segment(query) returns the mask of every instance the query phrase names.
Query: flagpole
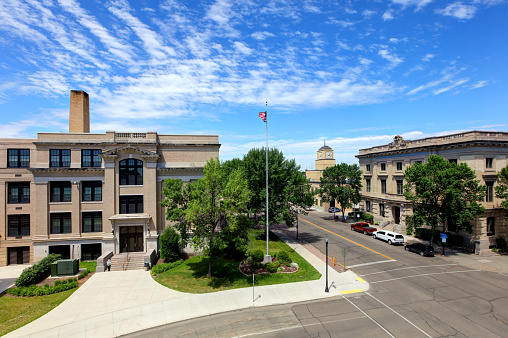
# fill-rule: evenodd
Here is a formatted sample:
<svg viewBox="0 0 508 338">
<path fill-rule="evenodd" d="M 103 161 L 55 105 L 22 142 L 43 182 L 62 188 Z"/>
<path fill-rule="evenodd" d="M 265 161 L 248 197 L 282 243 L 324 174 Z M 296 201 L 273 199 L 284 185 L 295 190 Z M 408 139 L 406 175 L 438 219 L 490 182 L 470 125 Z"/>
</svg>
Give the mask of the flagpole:
<svg viewBox="0 0 508 338">
<path fill-rule="evenodd" d="M 271 262 L 271 258 L 269 254 L 269 211 L 268 178 L 268 127 L 267 129 L 268 121 L 268 117 L 266 120 L 266 152 L 265 150 L 266 156 L 266 209 L 265 207 L 266 213 L 266 255 L 264 260 L 265 264 Z M 267 115 L 267 100 L 266 102 L 265 111 Z"/>
</svg>

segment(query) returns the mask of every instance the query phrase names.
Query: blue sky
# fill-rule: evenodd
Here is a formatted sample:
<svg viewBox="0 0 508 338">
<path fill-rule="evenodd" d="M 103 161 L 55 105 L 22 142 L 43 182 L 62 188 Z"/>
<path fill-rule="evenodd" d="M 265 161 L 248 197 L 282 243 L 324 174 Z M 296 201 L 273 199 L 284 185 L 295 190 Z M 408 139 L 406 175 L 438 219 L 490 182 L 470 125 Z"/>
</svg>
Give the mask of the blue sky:
<svg viewBox="0 0 508 338">
<path fill-rule="evenodd" d="M 165 134 L 218 134 L 221 142 L 221 159 L 241 157 L 251 148 L 265 146 L 265 125 L 258 116 L 268 100 L 269 145 L 279 147 L 288 158 L 295 158 L 303 169 L 312 169 L 318 148 L 325 142 L 335 150 L 337 162 L 355 163 L 358 149 L 389 143 L 398 133 L 408 140 L 470 130 L 508 131 L 508 0 L 443 1 L 439 0 L 338 1 L 328 0 L 265 1 L 261 0 L 144 1 L 68 0 L 1 0 L 0 7 L 0 137 L 36 137 L 37 132 L 68 132 L 69 90 L 84 90 L 90 94 L 91 132 L 119 131 L 155 131 Z"/>
</svg>

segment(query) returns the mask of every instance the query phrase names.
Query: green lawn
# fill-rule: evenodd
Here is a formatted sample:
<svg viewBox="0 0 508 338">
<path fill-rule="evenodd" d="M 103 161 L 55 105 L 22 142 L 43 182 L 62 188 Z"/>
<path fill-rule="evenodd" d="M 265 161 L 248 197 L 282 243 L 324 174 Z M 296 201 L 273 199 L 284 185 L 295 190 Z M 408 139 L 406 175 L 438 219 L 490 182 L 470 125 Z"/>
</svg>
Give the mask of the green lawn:
<svg viewBox="0 0 508 338">
<path fill-rule="evenodd" d="M 70 296 L 76 289 L 71 289 L 63 292 L 45 296 L 27 297 L 11 297 L 4 294 L 0 294 L 0 336 L 4 335 L 21 327 L 37 319 L 53 309 Z M 96 261 L 86 261 L 79 264 L 80 269 L 87 268 L 92 272 L 95 272 L 96 265 Z"/>
<path fill-rule="evenodd" d="M 16 298 L 7 296 L 3 294 L 0 297 L 0 336 L 17 329 L 37 319 L 53 309 L 70 296 L 77 289 L 74 289 L 50 295 L 33 297 L 22 297 Z"/>
<path fill-rule="evenodd" d="M 198 256 L 187 260 L 181 265 L 165 272 L 156 277 L 156 281 L 167 287 L 178 291 L 190 293 L 206 293 L 248 287 L 252 286 L 252 276 L 245 276 L 238 270 L 240 261 L 236 260 L 220 259 L 213 262 L 212 267 L 212 279 L 207 278 L 208 270 L 208 257 Z M 297 282 L 319 279 L 321 275 L 317 270 L 286 244 L 271 234 L 269 245 L 270 255 L 283 250 L 288 252 L 292 260 L 299 264 L 299 272 L 288 274 L 280 273 L 257 275 L 255 277 L 255 285 L 259 286 Z M 251 249 L 260 249 L 266 252 L 266 240 L 253 239 L 250 245 Z"/>
</svg>

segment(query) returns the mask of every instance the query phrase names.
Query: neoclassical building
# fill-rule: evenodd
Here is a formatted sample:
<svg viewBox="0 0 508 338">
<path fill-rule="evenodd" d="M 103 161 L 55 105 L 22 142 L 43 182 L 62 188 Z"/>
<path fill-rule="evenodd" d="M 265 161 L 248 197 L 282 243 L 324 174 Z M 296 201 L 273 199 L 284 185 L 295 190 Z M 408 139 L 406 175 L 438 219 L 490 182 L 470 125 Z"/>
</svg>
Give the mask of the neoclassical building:
<svg viewBox="0 0 508 338">
<path fill-rule="evenodd" d="M 424 163 L 430 155 L 436 155 L 457 163 L 466 163 L 475 171 L 480 183 L 487 186 L 486 200 L 482 203 L 487 210 L 484 215 L 473 220 L 474 229 L 472 234 L 463 233 L 471 241 L 480 241 L 480 250 L 488 250 L 490 246 L 495 245 L 495 238 L 508 236 L 508 223 L 503 217 L 504 213 L 500 206 L 501 201 L 495 197 L 494 189 L 497 179 L 497 173 L 508 164 L 508 132 L 471 131 L 457 134 L 414 140 L 405 140 L 400 136 L 396 136 L 390 144 L 360 150 L 357 156 L 363 175 L 363 182 L 361 207 L 364 211 L 372 213 L 376 217 L 393 223 L 405 225 L 405 217 L 412 213 L 411 203 L 405 200 L 403 194 L 404 172 L 407 167 L 417 162 Z"/>
<path fill-rule="evenodd" d="M 38 261 L 50 253 L 61 253 L 64 258 L 95 259 L 105 252 L 111 251 L 116 254 L 124 252 L 147 252 L 157 248 L 159 236 L 168 223 L 165 218 L 165 210 L 161 207 L 163 180 L 167 178 L 177 178 L 187 182 L 203 177 L 203 167 L 210 158 L 218 158 L 220 145 L 217 135 L 161 135 L 156 132 L 120 132 L 90 133 L 88 94 L 82 91 L 71 91 L 69 127 L 69 133 L 38 133 L 37 139 L 0 139 L 0 266 Z"/>
<path fill-rule="evenodd" d="M 317 152 L 317 157 L 315 161 L 315 170 L 305 170 L 306 178 L 310 180 L 311 188 L 315 192 L 319 187 L 320 182 L 324 169 L 331 167 L 336 165 L 336 161 L 334 157 L 334 152 L 332 148 L 326 145 L 325 141 L 324 144 Z M 320 195 L 315 194 L 313 208 L 324 211 L 327 211 L 330 206 L 335 206 L 335 200 L 331 203 L 321 201 Z"/>
</svg>

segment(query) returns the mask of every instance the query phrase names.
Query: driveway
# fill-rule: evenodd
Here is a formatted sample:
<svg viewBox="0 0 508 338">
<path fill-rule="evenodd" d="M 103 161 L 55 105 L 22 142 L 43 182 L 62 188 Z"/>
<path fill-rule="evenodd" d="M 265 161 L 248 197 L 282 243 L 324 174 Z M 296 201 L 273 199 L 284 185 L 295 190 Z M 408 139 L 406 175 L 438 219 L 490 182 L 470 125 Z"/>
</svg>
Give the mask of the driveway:
<svg viewBox="0 0 508 338">
<path fill-rule="evenodd" d="M 5 290 L 13 285 L 16 279 L 17 279 L 24 269 L 31 266 L 31 264 L 24 264 L 22 265 L 11 265 L 3 267 L 0 267 L 0 293 L 5 291 Z"/>
</svg>

